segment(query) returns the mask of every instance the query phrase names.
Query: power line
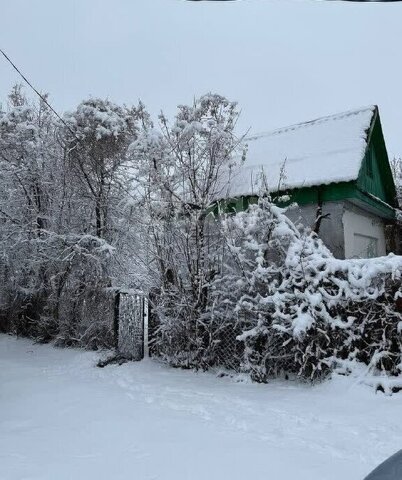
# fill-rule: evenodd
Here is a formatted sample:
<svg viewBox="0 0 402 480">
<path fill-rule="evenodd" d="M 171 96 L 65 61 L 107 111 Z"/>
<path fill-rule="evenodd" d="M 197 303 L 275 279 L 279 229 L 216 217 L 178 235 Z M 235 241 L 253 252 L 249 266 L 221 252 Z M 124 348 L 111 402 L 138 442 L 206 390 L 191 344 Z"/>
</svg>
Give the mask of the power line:
<svg viewBox="0 0 402 480">
<path fill-rule="evenodd" d="M 4 51 L 0 48 L 1 53 L 10 64 L 13 67 L 26 83 L 40 98 L 56 116 L 68 129 L 75 137 L 75 133 L 71 128 L 65 121 L 49 103 L 45 97 L 38 91 L 26 77 L 18 68 L 12 61 Z"/>
</svg>

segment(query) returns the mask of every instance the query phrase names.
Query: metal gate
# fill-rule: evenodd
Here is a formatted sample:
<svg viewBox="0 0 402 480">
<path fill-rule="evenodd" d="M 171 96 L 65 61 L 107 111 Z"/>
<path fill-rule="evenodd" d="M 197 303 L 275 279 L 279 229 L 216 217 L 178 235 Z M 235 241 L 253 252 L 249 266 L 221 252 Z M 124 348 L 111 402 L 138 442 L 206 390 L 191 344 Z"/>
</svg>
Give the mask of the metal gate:
<svg viewBox="0 0 402 480">
<path fill-rule="evenodd" d="M 115 331 L 117 339 L 116 344 L 118 353 L 128 359 L 133 360 L 140 360 L 144 358 L 144 298 L 142 294 L 121 291 L 116 293 L 115 302 Z"/>
</svg>

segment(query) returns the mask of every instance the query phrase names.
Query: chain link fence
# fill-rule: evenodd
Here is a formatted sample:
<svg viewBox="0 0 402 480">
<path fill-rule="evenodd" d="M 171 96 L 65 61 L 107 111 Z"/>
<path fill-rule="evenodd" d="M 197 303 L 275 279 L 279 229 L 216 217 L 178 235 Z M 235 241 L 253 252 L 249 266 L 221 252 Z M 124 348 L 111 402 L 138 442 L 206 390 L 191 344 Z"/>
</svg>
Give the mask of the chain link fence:
<svg viewBox="0 0 402 480">
<path fill-rule="evenodd" d="M 226 325 L 219 333 L 219 339 L 214 347 L 212 368 L 224 368 L 239 373 L 244 349 L 243 343 L 237 340 L 237 336 L 241 333 L 240 329 L 235 325 Z"/>
<path fill-rule="evenodd" d="M 65 284 L 61 291 L 48 293 L 44 290 L 38 293 L 22 292 L 13 295 L 2 292 L 0 296 L 0 330 L 33 338 L 38 341 L 45 342 L 53 341 L 57 346 L 77 346 L 95 350 L 100 349 L 114 349 L 118 355 L 130 360 L 141 360 L 144 355 L 144 298 L 141 292 L 121 290 L 100 285 L 83 285 L 75 283 Z"/>
</svg>

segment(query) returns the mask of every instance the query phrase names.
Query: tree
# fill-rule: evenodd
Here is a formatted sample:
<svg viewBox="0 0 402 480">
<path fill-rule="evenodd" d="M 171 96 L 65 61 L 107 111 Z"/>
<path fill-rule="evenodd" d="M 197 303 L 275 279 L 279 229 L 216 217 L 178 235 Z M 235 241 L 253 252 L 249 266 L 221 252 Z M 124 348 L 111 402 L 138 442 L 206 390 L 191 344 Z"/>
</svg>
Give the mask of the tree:
<svg viewBox="0 0 402 480">
<path fill-rule="evenodd" d="M 148 124 L 137 140 L 130 147 L 130 155 L 137 167 L 137 186 L 148 222 L 148 254 L 152 277 L 149 287 L 154 295 L 153 307 L 158 326 L 157 346 L 170 361 L 188 366 L 197 355 L 202 324 L 201 319 L 208 302 L 209 284 L 215 273 L 215 264 L 210 260 L 217 231 L 210 210 L 215 201 L 224 194 L 232 171 L 236 164 L 235 157 L 242 153 L 241 139 L 234 134 L 238 113 L 236 104 L 219 95 L 209 93 L 194 101 L 193 106 L 180 105 L 172 127 L 163 113 L 160 117 L 160 130 Z"/>
<path fill-rule="evenodd" d="M 391 164 L 391 168 L 393 175 L 396 188 L 397 196 L 397 200 L 399 205 L 402 205 L 402 158 L 400 157 L 394 157 L 390 163 Z"/>
<path fill-rule="evenodd" d="M 32 315 L 35 309 L 32 305 L 43 303 L 49 288 L 49 277 L 46 265 L 48 252 L 46 248 L 46 237 L 54 219 L 57 215 L 57 181 L 58 163 L 60 150 L 55 135 L 56 125 L 44 102 L 35 105 L 26 98 L 20 86 L 15 86 L 10 94 L 8 111 L 0 114 L 0 146 L 1 198 L 0 217 L 2 224 L 0 235 L 0 242 L 3 252 L 2 271 L 4 278 L 2 289 L 2 296 L 5 300 L 9 299 L 9 307 L 14 315 L 18 315 L 22 307 L 30 304 Z"/>
<path fill-rule="evenodd" d="M 121 107 L 107 100 L 95 99 L 82 101 L 75 111 L 65 116 L 68 127 L 64 133 L 67 139 L 67 152 L 72 174 L 82 188 L 77 192 L 81 199 L 87 206 L 89 213 L 85 229 L 101 238 L 106 238 L 111 235 L 113 227 L 111 223 L 112 211 L 120 200 L 120 192 L 127 190 L 126 175 L 127 171 L 126 152 L 127 146 L 136 138 L 137 132 L 138 109 Z"/>
<path fill-rule="evenodd" d="M 8 111 L 0 113 L 0 243 L 2 254 L 0 262 L 0 311 L 12 330 L 44 339 L 58 337 L 63 343 L 104 344 L 110 340 L 105 328 L 102 315 L 94 315 L 100 305 L 108 305 L 109 299 L 105 289 L 128 279 L 124 277 L 131 265 L 128 261 L 128 247 L 133 231 L 133 216 L 127 206 L 130 195 L 130 176 L 126 158 L 126 146 L 135 138 L 137 110 L 145 118 L 145 111 L 142 106 L 137 109 L 120 108 L 106 101 L 83 102 L 74 115 L 68 116 L 68 128 L 55 120 L 44 103 L 35 104 L 25 97 L 20 87 L 16 87 L 11 91 Z M 92 312 L 87 310 L 87 305 L 93 305 Z M 112 247 L 104 237 L 118 247 Z"/>
</svg>

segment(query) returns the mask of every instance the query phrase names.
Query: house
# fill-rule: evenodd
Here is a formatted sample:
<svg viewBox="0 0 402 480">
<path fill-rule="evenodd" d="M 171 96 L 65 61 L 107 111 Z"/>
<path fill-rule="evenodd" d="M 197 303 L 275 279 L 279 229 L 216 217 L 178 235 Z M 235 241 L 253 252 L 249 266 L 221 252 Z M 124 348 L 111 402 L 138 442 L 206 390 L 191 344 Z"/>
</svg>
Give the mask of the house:
<svg viewBox="0 0 402 480">
<path fill-rule="evenodd" d="M 396 191 L 385 144 L 377 105 L 321 118 L 312 121 L 253 136 L 247 139 L 248 148 L 247 157 L 240 171 L 232 178 L 228 193 L 232 207 L 238 210 L 245 209 L 250 202 L 257 201 L 262 172 L 273 196 L 291 203 L 296 202 L 299 207 L 288 211 L 292 220 L 313 227 L 337 258 L 345 258 L 381 256 L 396 249 L 392 242 L 397 206 Z"/>
</svg>

